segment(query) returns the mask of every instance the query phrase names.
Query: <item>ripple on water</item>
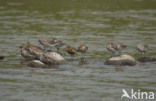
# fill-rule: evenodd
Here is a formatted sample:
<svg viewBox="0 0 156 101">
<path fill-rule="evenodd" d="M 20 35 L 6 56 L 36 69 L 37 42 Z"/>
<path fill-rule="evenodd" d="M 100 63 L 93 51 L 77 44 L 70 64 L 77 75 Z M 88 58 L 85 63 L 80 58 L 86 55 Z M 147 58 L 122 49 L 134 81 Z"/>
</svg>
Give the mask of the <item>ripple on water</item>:
<svg viewBox="0 0 156 101">
<path fill-rule="evenodd" d="M 149 53 L 146 55 L 155 55 L 156 45 L 155 47 L 156 27 L 156 9 L 143 9 L 133 10 L 130 8 L 127 10 L 105 10 L 92 7 L 92 9 L 81 7 L 78 9 L 73 8 L 68 10 L 61 9 L 57 9 L 51 10 L 49 5 L 47 6 L 45 1 L 41 7 L 40 3 L 36 2 L 37 5 L 25 1 L 26 3 L 18 3 L 10 2 L 6 5 L 0 6 L 0 43 L 0 53 L 7 57 L 2 61 L 0 61 L 0 99 L 7 101 L 44 101 L 42 100 L 50 101 L 54 100 L 63 101 L 111 101 L 116 100 L 120 101 L 121 93 L 122 88 L 129 89 L 139 89 L 147 91 L 156 91 L 155 84 L 155 63 L 137 63 L 137 65 L 133 67 L 125 66 L 118 68 L 115 66 L 110 66 L 104 65 L 104 59 L 111 55 L 105 48 L 106 43 L 111 41 L 124 43 L 129 47 L 123 51 L 133 55 L 138 54 L 135 48 L 138 43 L 146 43 L 150 45 Z M 64 64 L 59 66 L 59 69 L 49 69 L 29 68 L 23 67 L 20 63 L 23 59 L 20 55 L 19 47 L 21 43 L 29 41 L 39 46 L 38 39 L 41 37 L 49 38 L 56 37 L 75 47 L 79 46 L 80 42 L 84 42 L 89 48 L 88 53 L 84 54 L 88 60 L 88 64 L 83 65 L 79 65 L 79 59 L 83 56 L 79 54 L 72 60 Z M 64 57 L 70 59 L 72 58 L 68 55 Z M 27 2 L 31 7 L 27 8 Z M 52 11 L 46 13 L 47 9 Z M 42 12 L 42 8 L 46 11 Z"/>
</svg>

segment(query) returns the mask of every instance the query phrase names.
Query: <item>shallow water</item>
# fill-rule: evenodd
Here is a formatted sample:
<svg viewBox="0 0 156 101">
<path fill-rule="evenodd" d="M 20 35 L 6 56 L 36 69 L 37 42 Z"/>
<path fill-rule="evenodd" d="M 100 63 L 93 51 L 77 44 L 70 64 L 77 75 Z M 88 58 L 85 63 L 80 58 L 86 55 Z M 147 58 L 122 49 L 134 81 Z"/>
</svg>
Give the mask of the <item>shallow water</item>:
<svg viewBox="0 0 156 101">
<path fill-rule="evenodd" d="M 104 60 L 111 55 L 105 48 L 105 44 L 110 41 L 125 43 L 129 47 L 123 51 L 136 57 L 140 56 L 139 55 L 135 48 L 137 44 L 142 43 L 150 44 L 149 52 L 145 55 L 153 56 L 152 55 L 156 56 L 155 48 L 156 50 L 156 9 L 156 0 L 104 0 L 33 0 L 0 0 L 0 54 L 6 56 L 4 60 L 0 62 L 0 99 L 4 101 L 81 101 L 121 101 L 122 89 L 126 89 L 129 90 L 133 88 L 136 90 L 148 91 L 152 91 L 156 92 L 156 62 L 148 63 L 137 63 L 137 65 L 132 67 L 124 66 L 117 70 L 115 66 L 110 66 L 104 65 Z M 29 41 L 39 46 L 38 39 L 41 37 L 50 38 L 55 37 L 60 39 L 67 43 L 77 47 L 82 42 L 88 45 L 89 49 L 85 56 L 88 60 L 88 64 L 83 65 L 79 65 L 79 59 L 83 56 L 80 54 L 75 56 L 73 61 L 69 61 L 64 64 L 59 66 L 59 69 L 35 69 L 22 66 L 21 63 L 23 59 L 20 55 L 20 51 L 19 47 L 21 43 Z M 68 59 L 71 58 L 68 54 L 64 56 Z"/>
</svg>

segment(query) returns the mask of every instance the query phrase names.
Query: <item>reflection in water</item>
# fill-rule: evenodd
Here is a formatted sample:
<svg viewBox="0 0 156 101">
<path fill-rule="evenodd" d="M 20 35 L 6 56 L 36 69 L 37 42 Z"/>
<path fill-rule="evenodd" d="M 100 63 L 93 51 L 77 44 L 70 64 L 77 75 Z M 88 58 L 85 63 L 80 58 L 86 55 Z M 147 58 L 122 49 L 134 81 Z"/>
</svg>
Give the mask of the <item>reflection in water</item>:
<svg viewBox="0 0 156 101">
<path fill-rule="evenodd" d="M 146 56 L 155 56 L 156 43 L 155 39 L 156 35 L 156 8 L 154 0 L 96 0 L 83 1 L 81 0 L 44 0 L 29 0 L 19 1 L 13 0 L 1 1 L 0 6 L 0 54 L 6 56 L 4 60 L 0 62 L 0 87 L 1 91 L 0 96 L 1 100 L 10 101 L 14 100 L 17 101 L 41 101 L 45 100 L 72 101 L 74 100 L 79 101 L 109 101 L 116 100 L 120 101 L 121 97 L 121 91 L 123 88 L 130 89 L 140 89 L 146 91 L 156 91 L 155 84 L 155 62 L 147 63 L 143 65 L 138 64 L 133 67 L 125 66 L 121 67 L 124 71 L 120 72 L 116 71 L 115 67 L 104 65 L 104 59 L 111 55 L 105 48 L 106 42 L 116 42 L 123 43 L 129 47 L 122 51 L 138 57 L 138 53 L 135 48 L 137 44 L 141 43 L 150 44 L 150 49 Z M 35 73 L 31 72 L 32 68 L 25 68 L 19 63 L 23 59 L 20 55 L 19 47 L 21 43 L 30 41 L 34 44 L 38 45 L 37 40 L 41 37 L 49 38 L 53 37 L 60 38 L 68 44 L 78 47 L 80 42 L 87 44 L 89 49 L 85 56 L 87 60 L 87 64 L 79 66 L 79 60 L 82 56 L 78 54 L 74 58 L 74 60 L 59 66 L 59 69 L 48 69 L 34 68 Z M 64 57 L 70 60 L 70 56 Z"/>
</svg>

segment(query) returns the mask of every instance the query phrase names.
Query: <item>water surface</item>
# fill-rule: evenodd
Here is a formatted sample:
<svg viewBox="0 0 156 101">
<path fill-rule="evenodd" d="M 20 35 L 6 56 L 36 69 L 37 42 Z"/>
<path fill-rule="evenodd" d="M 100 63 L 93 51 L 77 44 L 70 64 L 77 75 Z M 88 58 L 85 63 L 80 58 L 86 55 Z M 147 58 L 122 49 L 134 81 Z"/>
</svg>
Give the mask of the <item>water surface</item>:
<svg viewBox="0 0 156 101">
<path fill-rule="evenodd" d="M 149 52 L 145 55 L 153 56 L 152 55 L 156 56 L 156 39 L 156 1 L 154 0 L 19 0 L 0 0 L 0 54 L 6 56 L 5 60 L 0 61 L 0 96 L 1 100 L 6 101 L 81 101 L 121 101 L 122 89 L 124 88 L 128 90 L 133 89 L 139 89 L 143 91 L 152 91 L 156 92 L 156 63 L 137 63 L 137 65 L 132 67 L 126 66 L 121 67 L 121 70 L 117 70 L 115 66 L 110 66 L 104 65 L 104 60 L 111 55 L 105 48 L 105 44 L 110 41 L 123 43 L 129 46 L 124 52 L 128 53 L 136 57 L 139 55 L 135 48 L 137 44 L 142 43 L 150 44 Z M 25 67 L 20 64 L 23 59 L 20 55 L 20 50 L 19 48 L 20 44 L 29 41 L 34 44 L 39 45 L 38 40 L 40 37 L 49 38 L 54 37 L 58 38 L 71 45 L 77 47 L 82 42 L 88 45 L 89 49 L 85 56 L 88 60 L 88 64 L 83 65 L 79 65 L 79 60 L 82 56 L 80 54 L 74 57 L 74 61 L 70 61 L 65 64 L 59 66 L 59 69 L 33 69 L 29 67 Z M 65 55 L 65 58 L 70 58 L 70 55 Z"/>
</svg>

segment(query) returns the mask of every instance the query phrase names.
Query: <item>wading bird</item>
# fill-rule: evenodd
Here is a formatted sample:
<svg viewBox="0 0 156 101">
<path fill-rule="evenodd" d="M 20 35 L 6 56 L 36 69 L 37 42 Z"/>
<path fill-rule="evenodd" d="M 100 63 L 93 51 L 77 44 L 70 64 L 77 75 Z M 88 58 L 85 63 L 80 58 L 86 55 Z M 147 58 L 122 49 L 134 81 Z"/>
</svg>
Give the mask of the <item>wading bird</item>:
<svg viewBox="0 0 156 101">
<path fill-rule="evenodd" d="M 115 54 L 116 50 L 114 48 L 114 44 L 112 43 L 107 43 L 106 46 L 107 50 L 113 54 Z"/>
<path fill-rule="evenodd" d="M 141 54 L 145 54 L 145 53 L 147 50 L 148 49 L 148 45 L 144 45 L 141 44 L 137 45 L 137 49 Z"/>
<path fill-rule="evenodd" d="M 72 47 L 69 45 L 66 46 L 66 51 L 71 55 L 75 55 L 77 53 L 76 49 Z"/>
<path fill-rule="evenodd" d="M 116 43 L 117 44 L 113 44 L 113 48 L 119 53 L 120 56 L 122 50 L 126 48 L 127 46 L 122 44 Z"/>
<path fill-rule="evenodd" d="M 84 44 L 81 43 L 77 50 L 78 52 L 85 53 L 88 49 L 88 47 Z"/>
<path fill-rule="evenodd" d="M 54 47 L 58 50 L 57 51 L 59 51 L 59 49 L 65 45 L 67 44 L 63 43 L 65 42 L 60 41 L 56 42 L 56 43 Z"/>
<path fill-rule="evenodd" d="M 23 44 L 20 46 L 21 50 L 21 54 L 24 58 L 35 59 L 40 57 L 40 56 L 43 52 L 42 48 L 39 47 L 28 42 L 27 44 Z"/>
<path fill-rule="evenodd" d="M 55 46 L 55 44 L 59 41 L 55 38 L 50 39 L 52 40 L 43 39 L 45 38 L 40 38 L 39 41 L 39 43 L 43 46 L 46 51 L 47 51 L 47 49 Z"/>
</svg>

